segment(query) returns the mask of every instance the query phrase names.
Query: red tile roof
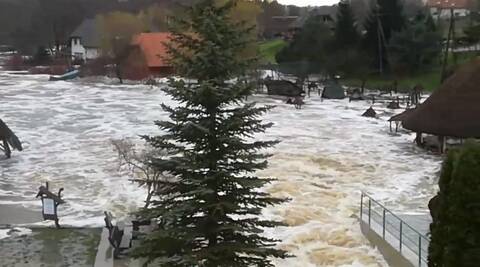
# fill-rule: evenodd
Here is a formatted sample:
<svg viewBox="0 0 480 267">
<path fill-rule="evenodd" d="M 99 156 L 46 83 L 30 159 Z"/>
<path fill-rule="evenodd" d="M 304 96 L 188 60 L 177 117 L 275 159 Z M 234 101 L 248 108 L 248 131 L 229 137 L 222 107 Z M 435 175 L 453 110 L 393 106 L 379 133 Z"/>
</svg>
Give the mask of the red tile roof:
<svg viewBox="0 0 480 267">
<path fill-rule="evenodd" d="M 463 9 L 468 9 L 472 7 L 472 2 L 469 0 L 428 0 L 427 2 L 427 6 L 430 7 L 434 7 L 446 9 L 452 8 Z"/>
<path fill-rule="evenodd" d="M 145 57 L 148 67 L 166 67 L 170 66 L 166 57 L 168 56 L 167 52 L 167 48 L 164 44 L 170 40 L 171 34 L 163 32 L 156 32 L 154 33 L 143 33 L 136 35 L 133 39 L 133 45 L 139 46 L 141 50 Z"/>
</svg>

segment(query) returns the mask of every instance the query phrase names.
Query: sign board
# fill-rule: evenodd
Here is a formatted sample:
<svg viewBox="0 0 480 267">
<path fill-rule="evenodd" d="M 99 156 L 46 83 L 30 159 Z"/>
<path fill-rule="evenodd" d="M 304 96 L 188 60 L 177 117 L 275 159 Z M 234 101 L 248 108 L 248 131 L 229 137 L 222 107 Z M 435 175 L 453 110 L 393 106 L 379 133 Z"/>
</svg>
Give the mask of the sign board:
<svg viewBox="0 0 480 267">
<path fill-rule="evenodd" d="M 58 222 L 57 207 L 60 204 L 66 203 L 65 202 L 61 197 L 61 193 L 63 190 L 63 188 L 60 189 L 57 195 L 56 195 L 49 191 L 48 187 L 48 183 L 47 181 L 46 186 L 41 186 L 37 195 L 37 197 L 41 197 L 42 203 L 42 213 L 44 220 L 51 220 L 55 221 L 55 225 L 59 228 L 60 228 L 60 226 Z"/>
<path fill-rule="evenodd" d="M 51 215 L 55 216 L 56 215 L 55 208 L 55 204 L 53 199 L 45 198 L 43 200 L 43 214 L 47 215 Z"/>
</svg>

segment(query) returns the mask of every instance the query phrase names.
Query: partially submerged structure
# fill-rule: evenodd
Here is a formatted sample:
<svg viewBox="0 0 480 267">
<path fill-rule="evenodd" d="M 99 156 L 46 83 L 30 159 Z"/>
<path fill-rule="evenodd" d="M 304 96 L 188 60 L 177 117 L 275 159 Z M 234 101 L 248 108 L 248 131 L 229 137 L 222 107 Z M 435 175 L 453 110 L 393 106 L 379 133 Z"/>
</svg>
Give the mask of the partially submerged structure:
<svg viewBox="0 0 480 267">
<path fill-rule="evenodd" d="M 0 150 L 2 150 L 8 159 L 9 158 L 11 157 L 11 148 L 21 151 L 23 150 L 22 144 L 18 138 L 4 122 L 0 119 Z"/>
<path fill-rule="evenodd" d="M 323 91 L 322 94 L 322 98 L 329 99 L 344 99 L 346 96 L 344 88 L 339 84 L 335 82 L 328 82 L 325 86 Z"/>
<path fill-rule="evenodd" d="M 480 90 L 479 86 L 480 80 L 480 59 L 476 59 L 462 67 L 443 83 L 441 87 L 436 91 L 403 120 L 403 127 L 417 133 L 417 143 L 422 144 L 422 133 L 431 134 L 439 137 L 441 153 L 445 151 L 446 137 L 452 137 L 464 139 L 469 138 L 480 138 Z"/>
<path fill-rule="evenodd" d="M 365 111 L 362 115 L 363 117 L 376 118 L 377 114 L 375 110 L 374 111 L 373 107 L 371 107 Z"/>
<path fill-rule="evenodd" d="M 392 101 L 388 103 L 387 108 L 390 109 L 398 109 L 402 108 L 400 106 L 400 100 L 398 96 L 396 100 L 392 100 Z"/>
<path fill-rule="evenodd" d="M 396 127 L 395 128 L 395 132 L 399 132 L 398 131 L 399 126 L 403 123 L 403 121 L 407 119 L 409 115 L 411 115 L 415 109 L 411 108 L 413 109 L 407 109 L 403 112 L 399 114 L 393 116 L 388 120 L 390 124 L 390 131 L 393 132 L 392 125 L 392 123 L 395 123 Z"/>
<path fill-rule="evenodd" d="M 302 87 L 290 81 L 286 80 L 272 80 L 268 79 L 264 81 L 264 82 L 267 88 L 269 96 L 270 95 L 278 95 L 283 96 L 294 97 L 299 96 L 305 93 Z"/>
<path fill-rule="evenodd" d="M 356 90 L 355 88 L 351 94 L 350 94 L 349 98 L 349 102 L 354 101 L 356 101 L 365 100 L 365 96 L 363 94 L 360 89 L 356 88 Z"/>
</svg>

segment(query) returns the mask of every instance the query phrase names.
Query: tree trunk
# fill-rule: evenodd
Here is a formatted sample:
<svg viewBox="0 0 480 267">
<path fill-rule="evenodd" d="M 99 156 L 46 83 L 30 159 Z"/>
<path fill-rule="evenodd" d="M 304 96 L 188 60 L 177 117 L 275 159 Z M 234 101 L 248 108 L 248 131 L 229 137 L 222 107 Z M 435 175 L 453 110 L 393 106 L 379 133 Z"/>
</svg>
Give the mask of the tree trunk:
<svg viewBox="0 0 480 267">
<path fill-rule="evenodd" d="M 154 191 L 153 189 L 153 191 L 151 190 L 152 186 L 153 185 L 149 184 L 147 190 L 147 197 L 145 201 L 145 205 L 144 208 L 148 208 L 150 204 L 152 195 L 153 195 Z"/>
<path fill-rule="evenodd" d="M 422 137 L 422 133 L 418 132 L 417 131 L 415 141 L 418 146 L 421 147 L 423 146 Z"/>
<path fill-rule="evenodd" d="M 120 64 L 116 64 L 115 69 L 116 75 L 119 80 L 120 84 L 123 84 L 123 81 L 121 73 L 121 69 L 119 65 Z"/>
</svg>

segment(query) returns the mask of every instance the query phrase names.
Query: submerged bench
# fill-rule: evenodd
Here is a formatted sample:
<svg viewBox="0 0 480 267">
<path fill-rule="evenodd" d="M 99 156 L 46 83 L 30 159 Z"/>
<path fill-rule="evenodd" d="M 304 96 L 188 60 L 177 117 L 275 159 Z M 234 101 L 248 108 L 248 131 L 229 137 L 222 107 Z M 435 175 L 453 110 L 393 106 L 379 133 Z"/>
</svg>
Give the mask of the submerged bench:
<svg viewBox="0 0 480 267">
<path fill-rule="evenodd" d="M 118 222 L 115 226 L 112 222 L 114 218 L 110 212 L 104 211 L 105 217 L 104 219 L 106 227 L 108 230 L 108 240 L 112 247 L 114 248 L 113 255 L 115 259 L 118 259 L 122 253 L 131 248 L 133 227 L 130 225 L 126 225 L 122 222 Z"/>
</svg>

